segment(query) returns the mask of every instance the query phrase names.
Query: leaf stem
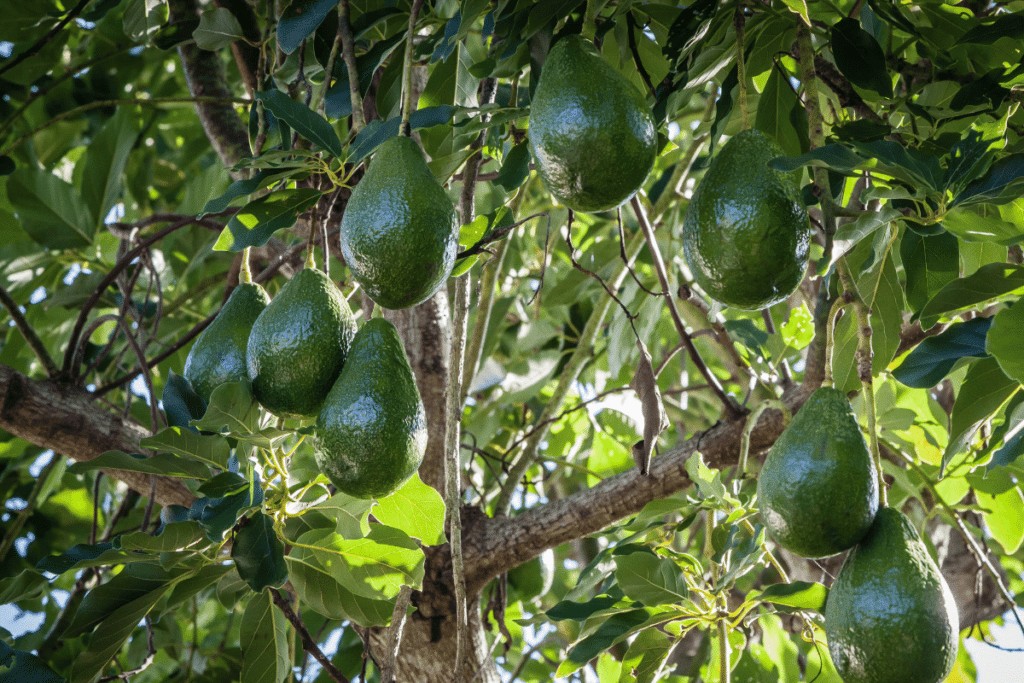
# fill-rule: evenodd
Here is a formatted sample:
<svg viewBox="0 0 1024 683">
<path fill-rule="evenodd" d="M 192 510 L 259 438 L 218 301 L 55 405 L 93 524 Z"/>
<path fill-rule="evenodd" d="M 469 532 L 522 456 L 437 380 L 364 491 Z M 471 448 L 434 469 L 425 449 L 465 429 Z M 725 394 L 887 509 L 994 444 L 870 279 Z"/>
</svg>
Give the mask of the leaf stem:
<svg viewBox="0 0 1024 683">
<path fill-rule="evenodd" d="M 829 311 L 825 333 L 826 337 L 825 352 L 824 378 L 822 384 L 829 387 L 833 386 L 834 382 L 833 373 L 833 363 L 835 326 L 837 319 L 843 308 L 849 301 L 845 291 L 844 294 L 836 299 L 833 303 Z"/>
<path fill-rule="evenodd" d="M 400 130 L 400 134 L 407 137 L 411 134 L 410 119 L 414 104 L 412 81 L 412 71 L 415 28 L 419 13 L 424 0 L 413 0 L 410 12 L 402 74 L 402 114 Z"/>
<path fill-rule="evenodd" d="M 350 0 L 342 0 L 339 7 L 339 26 L 338 30 L 341 37 L 343 58 L 348 74 L 348 79 L 352 112 L 352 131 L 357 134 L 365 125 L 365 118 L 360 88 L 358 69 L 354 51 L 355 47 L 350 21 Z"/>
</svg>

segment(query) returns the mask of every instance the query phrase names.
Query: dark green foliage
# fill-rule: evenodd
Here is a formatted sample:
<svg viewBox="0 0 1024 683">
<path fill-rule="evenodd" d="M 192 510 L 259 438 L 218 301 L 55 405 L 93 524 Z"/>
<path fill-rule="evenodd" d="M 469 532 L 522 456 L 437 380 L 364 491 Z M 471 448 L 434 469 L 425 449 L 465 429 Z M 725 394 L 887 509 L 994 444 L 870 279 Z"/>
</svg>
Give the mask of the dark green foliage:
<svg viewBox="0 0 1024 683">
<path fill-rule="evenodd" d="M 305 268 L 287 283 L 254 323 L 247 347 L 248 376 L 252 384 L 253 396 L 268 410 L 277 415 L 314 416 L 345 362 L 356 327 L 350 308 L 338 289 L 324 273 L 312 268 Z"/>
<path fill-rule="evenodd" d="M 243 283 L 236 287 L 213 322 L 199 336 L 193 345 L 185 362 L 184 375 L 199 396 L 208 401 L 214 388 L 226 382 L 244 381 L 248 378 L 246 367 L 246 348 L 254 322 L 270 301 L 266 292 L 260 285 L 253 283 Z"/>
<path fill-rule="evenodd" d="M 783 152 L 760 131 L 747 130 L 730 139 L 713 161 L 693 196 L 683 226 L 685 256 L 696 281 L 712 298 L 726 305 L 747 309 L 764 308 L 786 299 L 798 287 L 806 268 L 810 236 L 807 216 L 795 177 L 769 168 L 768 163 Z"/>
<path fill-rule="evenodd" d="M 769 452 L 758 479 L 758 494 L 762 519 L 771 538 L 790 551 L 805 557 L 826 557 L 843 551 L 854 545 L 867 533 L 878 509 L 878 484 L 877 471 L 845 394 L 833 388 L 819 388 L 809 399 Z"/>
<path fill-rule="evenodd" d="M 381 145 L 348 202 L 341 224 L 341 248 L 354 277 L 374 301 L 385 308 L 398 309 L 416 305 L 433 295 L 445 282 L 453 268 L 457 247 L 459 221 L 451 200 L 432 174 L 417 143 L 407 137 L 395 137 Z"/>
<path fill-rule="evenodd" d="M 427 441 L 426 420 L 424 408 L 401 341 L 393 325 L 383 319 L 373 319 L 365 324 L 356 335 L 345 367 L 326 399 L 317 421 L 315 455 L 319 467 L 340 491 L 359 498 L 381 497 L 392 492 L 414 473 L 422 460 Z"/>
<path fill-rule="evenodd" d="M 532 103 L 530 117 L 530 146 L 540 174 L 549 192 L 570 209 L 581 211 L 602 211 L 614 208 L 629 199 L 642 185 L 651 169 L 657 150 L 657 137 L 652 114 L 644 96 L 607 63 L 588 41 L 578 36 L 567 36 L 559 41 L 548 54 Z"/>
<path fill-rule="evenodd" d="M 941 683 L 951 670 L 957 654 L 959 621 L 956 605 L 948 586 L 910 521 L 896 509 L 886 508 L 879 511 L 871 531 L 847 558 L 831 589 L 825 608 L 825 627 L 833 662 L 846 683 Z"/>
</svg>

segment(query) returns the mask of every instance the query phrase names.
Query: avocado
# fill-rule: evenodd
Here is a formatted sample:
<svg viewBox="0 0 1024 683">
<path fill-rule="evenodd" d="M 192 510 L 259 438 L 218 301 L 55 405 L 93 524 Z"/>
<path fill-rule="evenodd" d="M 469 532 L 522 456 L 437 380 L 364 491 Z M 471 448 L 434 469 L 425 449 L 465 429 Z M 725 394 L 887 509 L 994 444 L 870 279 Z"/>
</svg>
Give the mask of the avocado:
<svg viewBox="0 0 1024 683">
<path fill-rule="evenodd" d="M 538 556 L 508 571 L 507 578 L 508 597 L 510 602 L 518 600 L 526 602 L 544 595 L 550 591 L 553 584 L 555 568 L 555 558 L 553 549 L 548 549 Z"/>
<path fill-rule="evenodd" d="M 769 161 L 784 154 L 773 141 L 758 130 L 746 130 L 730 139 L 711 163 L 693 195 L 684 220 L 683 232 L 684 255 L 697 284 L 714 299 L 726 305 L 743 309 L 760 309 L 784 300 L 796 289 L 805 274 L 810 238 L 807 212 L 801 198 L 797 175 L 779 172 L 769 167 Z"/>
<path fill-rule="evenodd" d="M 390 139 L 379 147 L 365 174 L 353 191 L 345 209 L 340 228 L 341 249 L 354 278 L 374 302 L 388 309 L 400 309 L 418 304 L 430 297 L 443 285 L 452 272 L 458 245 L 459 220 L 452 201 L 430 171 L 419 145 L 412 139 L 400 136 Z"/>
<path fill-rule="evenodd" d="M 531 104 L 529 119 L 529 144 L 540 175 L 549 192 L 568 208 L 583 212 L 605 211 L 616 207 L 629 199 L 644 183 L 652 167 L 657 151 L 657 136 L 654 118 L 644 95 L 603 59 L 591 43 L 577 34 L 560 39 L 547 55 Z"/>
<path fill-rule="evenodd" d="M 324 399 L 345 363 L 356 329 L 354 317 L 345 299 L 328 276 L 314 268 L 307 267 L 287 282 L 254 323 L 247 345 L 247 369 L 254 397 L 269 411 L 279 416 L 311 417 L 316 415 Z"/>
<path fill-rule="evenodd" d="M 830 591 L 825 608 L 825 629 L 831 656 L 838 672 L 846 683 L 941 683 L 950 672 L 957 656 L 959 620 L 954 598 L 939 569 L 910 521 L 896 509 L 885 508 L 879 511 L 870 532 L 847 557 Z"/>
<path fill-rule="evenodd" d="M 804 557 L 815 558 L 830 556 L 848 549 L 862 539 L 871 527 L 879 506 L 877 470 L 846 396 L 836 388 L 822 387 L 813 393 L 769 452 L 758 478 L 758 498 L 762 518 L 769 536 L 782 547 Z"/>
<path fill-rule="evenodd" d="M 360 498 L 382 497 L 394 491 L 417 470 L 423 458 L 427 441 L 425 410 L 403 346 L 396 329 L 390 322 L 380 318 L 367 321 L 356 335 L 344 368 L 324 402 L 316 423 L 314 447 L 315 459 L 320 469 L 341 492 Z"/>
<path fill-rule="evenodd" d="M 247 380 L 246 359 L 246 349 L 250 332 L 256 319 L 271 300 L 260 284 L 243 283 L 235 287 L 214 320 L 196 339 L 185 361 L 184 375 L 198 395 L 208 402 L 213 389 L 223 383 Z"/>
</svg>

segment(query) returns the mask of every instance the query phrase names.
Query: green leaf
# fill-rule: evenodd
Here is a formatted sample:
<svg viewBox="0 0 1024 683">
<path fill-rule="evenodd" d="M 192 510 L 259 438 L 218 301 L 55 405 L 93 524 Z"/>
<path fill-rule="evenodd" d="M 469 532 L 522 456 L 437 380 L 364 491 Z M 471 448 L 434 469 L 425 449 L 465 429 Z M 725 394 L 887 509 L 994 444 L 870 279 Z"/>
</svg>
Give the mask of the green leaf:
<svg viewBox="0 0 1024 683">
<path fill-rule="evenodd" d="M 227 471 L 218 474 L 202 484 L 197 490 L 199 493 L 212 498 L 218 498 L 227 496 L 248 489 L 249 483 L 245 478 L 235 472 Z"/>
<path fill-rule="evenodd" d="M 811 582 L 795 581 L 790 583 L 771 584 L 762 590 L 755 590 L 750 592 L 747 597 L 748 600 L 755 600 L 803 610 L 823 611 L 829 590 L 821 583 Z"/>
<path fill-rule="evenodd" d="M 331 125 L 326 119 L 309 109 L 305 104 L 293 100 L 285 93 L 275 89 L 257 93 L 256 97 L 280 120 L 286 123 L 301 136 L 315 144 L 321 149 L 331 152 L 335 156 L 342 156 L 342 146 L 341 141 Z"/>
<path fill-rule="evenodd" d="M 591 634 L 583 638 L 573 645 L 567 655 L 567 659 L 559 667 L 557 675 L 563 676 L 566 672 L 585 664 L 642 624 L 651 616 L 651 612 L 645 609 L 632 609 L 613 614 L 607 619 Z"/>
<path fill-rule="evenodd" d="M 239 252 L 246 248 L 263 246 L 276 231 L 294 225 L 299 214 L 313 206 L 322 195 L 322 191 L 312 188 L 298 188 L 278 190 L 250 202 L 231 217 L 214 246 L 214 250 Z"/>
<path fill-rule="evenodd" d="M 1008 295 L 1024 293 L 1024 267 L 1000 263 L 992 263 L 981 267 L 974 273 L 966 277 L 955 280 L 944 287 L 921 309 L 919 318 L 923 328 L 928 329 L 937 322 L 940 316 L 953 314 Z"/>
<path fill-rule="evenodd" d="M 23 228 L 36 242 L 50 249 L 65 249 L 88 246 L 92 241 L 96 223 L 91 219 L 92 213 L 84 200 L 73 186 L 53 174 L 31 168 L 18 168 L 7 178 L 7 195 L 14 210 L 15 215 Z"/>
<path fill-rule="evenodd" d="M 131 564 L 107 581 L 89 591 L 83 599 L 66 633 L 69 637 L 92 631 L 97 625 L 118 612 L 121 608 L 131 605 L 138 600 L 160 594 L 175 582 L 191 574 L 192 570 L 180 568 L 167 570 L 155 564 L 147 563 Z M 143 616 L 139 615 L 132 624 L 137 624 Z"/>
<path fill-rule="evenodd" d="M 165 552 L 188 549 L 206 540 L 205 534 L 200 524 L 194 521 L 189 520 L 169 523 L 163 527 L 156 536 L 143 531 L 132 532 L 120 535 L 114 542 L 114 547 L 120 549 L 153 552 Z"/>
<path fill-rule="evenodd" d="M 853 221 L 846 223 L 839 227 L 834 237 L 835 251 L 833 257 L 833 262 L 851 250 L 855 246 L 863 240 L 872 235 L 878 230 L 901 218 L 902 214 L 890 205 L 886 204 L 880 207 L 878 211 L 868 212 L 859 216 Z"/>
<path fill-rule="evenodd" d="M 642 631 L 634 638 L 622 660 L 623 671 L 631 671 L 637 683 L 652 683 L 661 672 L 661 667 L 672 647 L 676 641 L 658 629 L 653 628 Z"/>
<path fill-rule="evenodd" d="M 951 207 L 971 205 L 977 203 L 987 203 L 1009 194 L 1015 199 L 1020 196 L 1020 186 L 1024 181 L 1024 154 L 1012 154 L 995 162 L 985 177 L 968 185 L 951 203 Z"/>
<path fill-rule="evenodd" d="M 985 358 L 975 362 L 968 371 L 957 395 L 952 411 L 949 443 L 942 457 L 942 472 L 954 457 L 966 449 L 979 428 L 993 416 L 1020 388 L 1019 384 L 1005 375 L 994 358 Z"/>
<path fill-rule="evenodd" d="M 370 510 L 373 505 L 373 500 L 358 499 L 339 492 L 323 502 L 315 505 L 313 509 L 321 513 L 336 523 L 336 532 L 346 538 L 360 538 L 366 535 L 370 529 L 368 519 Z"/>
<path fill-rule="evenodd" d="M 775 139 L 781 149 L 788 155 L 798 155 L 809 146 L 806 114 L 796 94 L 785 76 L 781 75 L 779 68 L 774 68 L 771 73 L 759 99 L 755 122 L 755 127 Z"/>
<path fill-rule="evenodd" d="M 187 379 L 170 371 L 162 394 L 161 401 L 168 424 L 175 427 L 183 427 L 196 431 L 190 425 L 191 421 L 200 417 L 206 412 L 207 408 L 206 402 L 196 393 Z"/>
<path fill-rule="evenodd" d="M 1011 485 L 1005 491 L 990 494 L 975 487 L 975 493 L 986 527 L 994 539 L 998 541 L 1008 555 L 1016 553 L 1024 542 L 1024 495 L 1019 486 Z"/>
<path fill-rule="evenodd" d="M 7 604 L 37 596 L 48 583 L 45 577 L 35 571 L 29 569 L 25 569 L 16 575 L 0 580 L 0 604 Z"/>
<path fill-rule="evenodd" d="M 139 134 L 139 129 L 133 107 L 120 107 L 115 114 L 96 135 L 87 148 L 84 158 L 81 185 L 82 196 L 91 212 L 96 228 L 101 228 L 107 215 L 118 199 L 122 189 L 125 168 L 131 151 Z"/>
<path fill-rule="evenodd" d="M 355 137 L 350 148 L 348 159 L 349 163 L 357 163 L 370 154 L 384 142 L 398 135 L 401 121 L 399 116 L 385 121 L 371 121 Z M 448 104 L 420 109 L 410 115 L 410 128 L 414 130 L 451 123 L 457 108 Z"/>
<path fill-rule="evenodd" d="M 268 587 L 281 587 L 288 577 L 284 556 L 284 548 L 274 529 L 273 518 L 258 511 L 241 528 L 236 535 L 231 554 L 239 575 L 253 590 L 258 592 Z"/>
<path fill-rule="evenodd" d="M 121 564 L 134 560 L 126 551 L 115 549 L 112 541 L 94 544 L 77 544 L 63 554 L 44 557 L 35 565 L 39 570 L 59 575 L 72 570 L 76 570 L 88 567 Z M 142 555 L 136 557 L 141 560 L 153 559 Z"/>
<path fill-rule="evenodd" d="M 234 181 L 230 184 L 222 195 L 208 201 L 204 207 L 201 215 L 212 213 L 218 213 L 226 210 L 234 200 L 248 195 L 254 192 L 288 176 L 290 172 L 283 172 L 271 169 L 265 169 L 257 172 L 252 178 Z"/>
<path fill-rule="evenodd" d="M 279 48 L 286 54 L 290 54 L 295 51 L 308 36 L 312 35 L 330 12 L 338 7 L 337 0 L 293 0 L 283 12 L 277 26 L 277 38 Z"/>
<path fill-rule="evenodd" d="M 518 187 L 525 181 L 529 174 L 530 153 L 528 147 L 528 143 L 524 141 L 512 147 L 506 155 L 494 183 L 510 192 Z"/>
<path fill-rule="evenodd" d="M 437 491 L 423 482 L 418 474 L 414 474 L 409 480 L 393 493 L 377 501 L 377 505 L 373 510 L 373 514 L 381 523 L 398 529 L 428 546 L 441 545 L 446 541 L 444 525 L 445 521 L 445 502 Z"/>
<path fill-rule="evenodd" d="M 68 472 L 73 474 L 100 469 L 122 470 L 182 478 L 205 479 L 210 475 L 209 469 L 201 463 L 184 459 L 173 454 L 159 453 L 150 457 L 138 454 L 129 454 L 119 451 L 108 451 L 88 461 L 77 462 L 68 468 Z"/>
<path fill-rule="evenodd" d="M 1018 41 L 1024 39 L 1024 13 L 1017 13 L 1010 14 L 1004 13 L 994 15 L 984 23 L 976 26 L 967 31 L 958 41 L 962 44 L 990 44 L 1002 38 L 1010 38 Z"/>
<path fill-rule="evenodd" d="M 649 606 L 680 603 L 687 597 L 688 591 L 682 571 L 672 560 L 659 557 L 650 552 L 640 551 L 622 555 L 615 556 L 616 571 L 615 576 L 619 586 L 628 597 Z"/>
<path fill-rule="evenodd" d="M 290 643 L 294 636 L 292 627 L 281 611 L 277 609 L 269 592 L 264 591 L 252 597 L 243 612 L 239 636 L 239 644 L 243 654 L 240 680 L 255 683 L 282 683 L 291 673 Z"/>
<path fill-rule="evenodd" d="M 393 609 L 393 602 L 388 600 L 375 600 L 356 595 L 342 586 L 329 570 L 318 559 L 324 555 L 305 548 L 297 547 L 286 557 L 290 579 L 304 605 L 326 617 L 339 620 L 349 619 L 360 625 L 365 627 L 386 625 L 390 620 Z"/>
<path fill-rule="evenodd" d="M 1024 385 L 1024 355 L 1021 344 L 1024 339 L 1024 304 L 1019 301 L 999 312 L 993 317 L 991 327 L 988 332 L 986 344 L 986 351 L 994 357 L 1005 374 L 1019 383 Z"/>
<path fill-rule="evenodd" d="M 198 47 L 204 50 L 216 51 L 226 47 L 237 40 L 245 41 L 244 32 L 239 22 L 229 9 L 223 7 L 219 7 L 204 12 L 200 15 L 199 24 L 193 33 L 193 37 Z"/>
<path fill-rule="evenodd" d="M 873 36 L 862 28 L 856 19 L 844 18 L 832 27 L 830 46 L 838 69 L 855 86 L 873 91 L 885 97 L 892 97 L 893 93 L 892 85 L 883 51 Z"/>
<path fill-rule="evenodd" d="M 583 622 L 595 613 L 612 607 L 620 602 L 619 598 L 607 595 L 601 595 L 582 603 L 569 600 L 562 600 L 546 612 L 547 617 L 556 621 L 569 620 Z"/>
<path fill-rule="evenodd" d="M 203 435 L 189 429 L 180 427 L 167 427 L 156 434 L 139 441 L 142 447 L 161 452 L 169 453 L 198 461 L 212 467 L 224 470 L 228 469 L 228 461 L 230 453 L 230 448 L 226 439 L 219 435 Z"/>
<path fill-rule="evenodd" d="M 906 386 L 917 388 L 931 388 L 940 382 L 953 368 L 957 361 L 966 357 L 982 358 L 989 356 L 986 347 L 986 338 L 992 318 L 976 318 L 966 322 L 954 324 L 940 334 L 923 340 L 904 360 L 901 365 L 894 370 L 893 377 Z"/>
<path fill-rule="evenodd" d="M 1024 236 L 1024 200 L 1016 199 L 1014 201 L 1000 204 L 994 203 L 984 203 L 958 206 L 947 212 L 942 218 L 942 227 L 962 240 L 972 242 L 983 242 L 1006 246 L 1018 243 Z"/>
<path fill-rule="evenodd" d="M 702 497 L 711 500 L 721 500 L 725 497 L 727 492 L 724 484 L 721 479 L 721 474 L 719 470 L 709 468 L 704 462 L 702 456 L 699 452 L 695 452 L 686 461 L 685 468 L 689 477 L 697 487 Z"/>
<path fill-rule="evenodd" d="M 64 683 L 65 679 L 50 669 L 43 660 L 27 651 L 13 649 L 6 643 L 0 640 L 0 683 Z"/>
<path fill-rule="evenodd" d="M 395 597 L 404 584 L 419 589 L 424 573 L 424 555 L 415 542 L 401 531 L 382 525 L 373 525 L 367 537 L 356 539 L 346 539 L 329 530 L 316 529 L 302 534 L 296 542 L 306 546 L 316 546 L 317 550 L 313 552 L 320 564 L 349 592 L 373 600 L 387 600 Z"/>
<path fill-rule="evenodd" d="M 216 387 L 210 396 L 210 404 L 202 418 L 193 421 L 192 425 L 203 431 L 225 433 L 234 436 L 255 434 L 258 428 L 259 408 L 252 397 L 248 384 L 244 382 L 229 382 Z"/>
<path fill-rule="evenodd" d="M 925 237 L 911 230 L 905 230 L 901 241 L 900 252 L 906 278 L 906 299 L 914 311 L 919 311 L 945 286 L 957 278 L 959 274 L 959 242 L 955 236 L 945 232 L 934 236 Z"/>
<path fill-rule="evenodd" d="M 863 159 L 852 151 L 847 146 L 837 143 L 831 143 L 815 149 L 798 156 L 776 158 L 770 162 L 770 166 L 775 169 L 786 172 L 794 171 L 805 166 L 822 167 L 842 173 L 849 172 L 862 163 Z"/>
</svg>

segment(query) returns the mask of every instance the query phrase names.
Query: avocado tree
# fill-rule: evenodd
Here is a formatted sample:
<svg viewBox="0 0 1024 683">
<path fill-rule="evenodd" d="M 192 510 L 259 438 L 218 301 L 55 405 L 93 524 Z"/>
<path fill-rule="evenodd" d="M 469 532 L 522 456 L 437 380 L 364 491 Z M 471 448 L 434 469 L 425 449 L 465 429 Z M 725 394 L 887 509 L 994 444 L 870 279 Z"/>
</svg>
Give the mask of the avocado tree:
<svg viewBox="0 0 1024 683">
<path fill-rule="evenodd" d="M 975 680 L 973 653 L 991 643 L 993 624 L 1024 629 L 1015 608 L 1024 589 L 1024 348 L 1024 205 L 1023 2 L 720 0 L 662 3 L 639 0 L 17 0 L 3 3 L 0 36 L 0 497 L 0 681 L 618 681 Z"/>
</svg>

